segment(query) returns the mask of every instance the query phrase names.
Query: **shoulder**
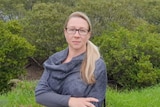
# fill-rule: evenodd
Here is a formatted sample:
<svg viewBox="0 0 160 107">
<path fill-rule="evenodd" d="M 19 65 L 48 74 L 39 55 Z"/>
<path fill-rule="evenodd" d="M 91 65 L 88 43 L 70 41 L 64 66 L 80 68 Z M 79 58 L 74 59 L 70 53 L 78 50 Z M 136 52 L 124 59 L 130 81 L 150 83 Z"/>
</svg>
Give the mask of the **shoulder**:
<svg viewBox="0 0 160 107">
<path fill-rule="evenodd" d="M 101 57 L 96 61 L 95 65 L 96 63 L 95 67 L 96 65 L 96 68 L 101 68 L 106 69 L 106 64 L 103 58 Z"/>
<path fill-rule="evenodd" d="M 106 64 L 103 58 L 101 57 L 96 61 L 95 66 L 95 76 L 98 76 L 104 74 L 102 75 L 106 75 L 107 71 Z"/>
</svg>

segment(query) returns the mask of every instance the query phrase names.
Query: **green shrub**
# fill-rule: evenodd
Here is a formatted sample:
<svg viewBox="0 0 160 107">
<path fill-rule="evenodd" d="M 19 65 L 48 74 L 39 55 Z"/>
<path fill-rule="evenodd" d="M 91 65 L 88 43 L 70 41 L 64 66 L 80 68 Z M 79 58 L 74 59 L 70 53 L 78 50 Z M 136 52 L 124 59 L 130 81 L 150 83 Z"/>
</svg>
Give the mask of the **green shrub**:
<svg viewBox="0 0 160 107">
<path fill-rule="evenodd" d="M 36 51 L 34 57 L 39 60 L 43 60 L 45 59 L 52 54 L 57 51 L 57 48 L 62 47 L 62 46 L 65 42 L 64 36 L 63 33 L 63 26 L 65 19 L 69 13 L 70 12 L 70 8 L 62 4 L 57 3 L 51 4 L 44 3 L 40 3 L 35 5 L 34 5 L 33 9 L 30 13 L 28 17 L 24 20 L 23 19 L 24 27 L 23 36 L 32 44 L 36 46 Z"/>
<path fill-rule="evenodd" d="M 16 27 L 14 31 L 14 25 L 12 27 L 7 25 L 11 25 L 12 22 L 5 23 L 4 22 L 0 22 L 0 57 L 0 92 L 1 93 L 8 91 L 10 89 L 10 85 L 8 85 L 9 80 L 14 78 L 18 78 L 20 75 L 24 73 L 24 67 L 27 61 L 27 57 L 32 55 L 34 51 L 34 47 L 27 42 L 26 39 L 19 36 L 17 31 L 16 31 L 18 27 L 18 22 Z M 17 22 L 13 22 L 15 24 Z M 20 30 L 19 32 L 21 32 Z M 12 33 L 13 32 L 15 33 Z"/>
<path fill-rule="evenodd" d="M 125 2 L 115 0 L 111 1 L 101 0 L 90 1 L 84 0 L 79 0 L 81 1 L 77 2 L 77 7 L 76 5 L 75 10 L 79 11 L 83 11 L 83 12 L 87 13 L 90 18 L 93 25 L 93 35 L 100 35 L 105 31 L 107 30 L 108 31 L 112 30 L 112 27 L 109 25 L 113 23 L 119 24 L 119 25 L 129 29 L 134 29 L 134 27 L 138 26 L 141 22 L 139 20 L 132 16 L 132 14 L 129 10 L 131 9 L 125 9 L 129 7 L 127 7 L 127 3 Z M 96 13 L 95 11 L 96 9 Z"/>
<path fill-rule="evenodd" d="M 93 38 L 93 42 L 99 46 L 101 53 L 105 60 L 107 66 L 108 72 L 109 81 L 123 88 L 129 88 L 144 87 L 156 84 L 160 78 L 159 73 L 160 75 L 159 69 L 160 69 L 159 65 L 160 57 L 160 35 L 152 33 L 150 33 L 148 29 L 144 26 L 141 26 L 143 27 L 139 27 L 136 31 L 130 31 L 121 27 L 116 29 L 114 31 L 107 34 L 103 34 L 102 36 L 97 36 Z"/>
</svg>

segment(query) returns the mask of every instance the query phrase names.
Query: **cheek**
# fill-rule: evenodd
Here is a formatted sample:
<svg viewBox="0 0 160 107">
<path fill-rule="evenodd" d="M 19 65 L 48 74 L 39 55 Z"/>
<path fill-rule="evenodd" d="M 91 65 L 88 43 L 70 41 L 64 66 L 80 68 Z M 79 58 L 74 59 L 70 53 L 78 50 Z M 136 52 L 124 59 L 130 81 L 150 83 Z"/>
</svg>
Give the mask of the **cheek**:
<svg viewBox="0 0 160 107">
<path fill-rule="evenodd" d="M 86 38 L 83 38 L 83 41 L 86 42 L 90 39 L 90 38 L 89 34 Z"/>
<path fill-rule="evenodd" d="M 68 42 L 69 39 L 67 34 L 65 30 L 64 33 L 64 35 L 67 42 Z"/>
<path fill-rule="evenodd" d="M 88 39 L 89 38 L 87 38 L 83 39 L 84 42 L 87 43 Z"/>
<path fill-rule="evenodd" d="M 65 35 L 65 38 L 68 44 L 69 42 L 70 44 L 71 38 L 69 35 Z"/>
</svg>

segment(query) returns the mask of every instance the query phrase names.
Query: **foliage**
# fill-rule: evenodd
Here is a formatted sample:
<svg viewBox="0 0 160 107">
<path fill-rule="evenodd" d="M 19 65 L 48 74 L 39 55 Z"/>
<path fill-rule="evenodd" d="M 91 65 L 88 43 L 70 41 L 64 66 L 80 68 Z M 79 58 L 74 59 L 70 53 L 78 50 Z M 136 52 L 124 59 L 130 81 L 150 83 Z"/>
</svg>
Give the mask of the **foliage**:
<svg viewBox="0 0 160 107">
<path fill-rule="evenodd" d="M 115 23 L 121 26 L 125 27 L 129 29 L 133 29 L 141 23 L 138 19 L 134 18 L 129 10 L 125 9 L 124 8 L 125 3 L 116 1 L 112 1 L 112 2 L 104 0 L 100 1 L 92 1 L 80 0 L 80 2 L 78 2 L 76 8 L 74 9 L 78 11 L 82 11 L 86 13 L 87 13 L 90 18 L 93 25 L 93 35 L 98 35 L 100 36 L 104 31 L 108 30 L 109 31 L 113 29 L 109 26 L 113 23 Z M 95 11 L 96 9 L 96 13 Z"/>
<path fill-rule="evenodd" d="M 26 13 L 24 6 L 22 3 L 22 0 L 13 0 L 15 1 L 11 0 L 0 0 L 0 14 L 1 12 L 0 17 L 1 19 L 6 21 L 11 20 L 20 19 L 24 17 Z"/>
<path fill-rule="evenodd" d="M 66 6 L 58 3 L 53 4 L 39 3 L 34 6 L 32 12 L 31 10 L 30 15 L 22 22 L 26 22 L 24 24 L 24 29 L 23 34 L 26 39 L 32 44 L 36 46 L 37 49 L 35 54 L 35 58 L 42 59 L 44 59 L 55 52 L 56 52 L 57 48 L 62 46 L 65 42 L 65 40 L 63 34 L 63 30 L 64 18 L 68 13 L 70 9 Z"/>
<path fill-rule="evenodd" d="M 94 43 L 97 44 L 100 49 L 101 53 L 105 60 L 107 66 L 108 72 L 109 81 L 118 86 L 125 88 L 132 89 L 130 88 L 144 87 L 156 84 L 159 82 L 160 76 L 160 71 L 159 73 L 160 68 L 159 64 L 160 58 L 160 35 L 151 33 L 148 32 L 144 24 L 144 26 L 137 28 L 137 30 L 132 32 L 122 27 L 115 29 L 115 31 L 105 34 L 101 36 L 97 36 L 93 38 Z"/>
<path fill-rule="evenodd" d="M 24 73 L 24 65 L 25 65 L 27 61 L 27 57 L 33 54 L 34 50 L 34 47 L 26 41 L 26 39 L 21 37 L 18 35 L 20 31 L 21 27 L 19 26 L 18 22 L 16 23 L 15 21 L 11 22 L 5 23 L 1 21 L 0 24 L 0 60 L 0 85 L 0 93 L 6 92 L 10 87 L 10 85 L 8 85 L 8 82 L 10 79 L 17 78 L 22 74 Z M 16 27 L 14 26 L 15 24 L 16 26 Z"/>
<path fill-rule="evenodd" d="M 128 7 L 132 8 L 130 9 L 133 15 L 133 17 L 140 18 L 146 21 L 152 25 L 154 25 L 156 28 L 156 30 L 153 30 L 159 33 L 160 31 L 160 14 L 158 14 L 160 10 L 160 0 L 142 0 L 141 2 L 138 0 L 128 0 Z"/>
</svg>

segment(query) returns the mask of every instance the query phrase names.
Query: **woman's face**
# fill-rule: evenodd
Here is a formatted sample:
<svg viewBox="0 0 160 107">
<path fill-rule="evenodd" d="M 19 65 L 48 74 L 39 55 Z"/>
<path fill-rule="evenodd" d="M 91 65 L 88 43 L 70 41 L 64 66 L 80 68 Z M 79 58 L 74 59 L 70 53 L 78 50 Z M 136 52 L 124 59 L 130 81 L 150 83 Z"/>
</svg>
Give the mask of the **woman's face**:
<svg viewBox="0 0 160 107">
<path fill-rule="evenodd" d="M 92 33 L 88 32 L 89 28 L 89 26 L 86 20 L 83 19 L 79 17 L 72 17 L 68 22 L 68 23 L 65 30 L 64 31 L 65 37 L 70 49 L 74 50 L 85 51 L 86 49 L 86 44 L 89 39 L 91 35 L 91 34 Z"/>
</svg>

